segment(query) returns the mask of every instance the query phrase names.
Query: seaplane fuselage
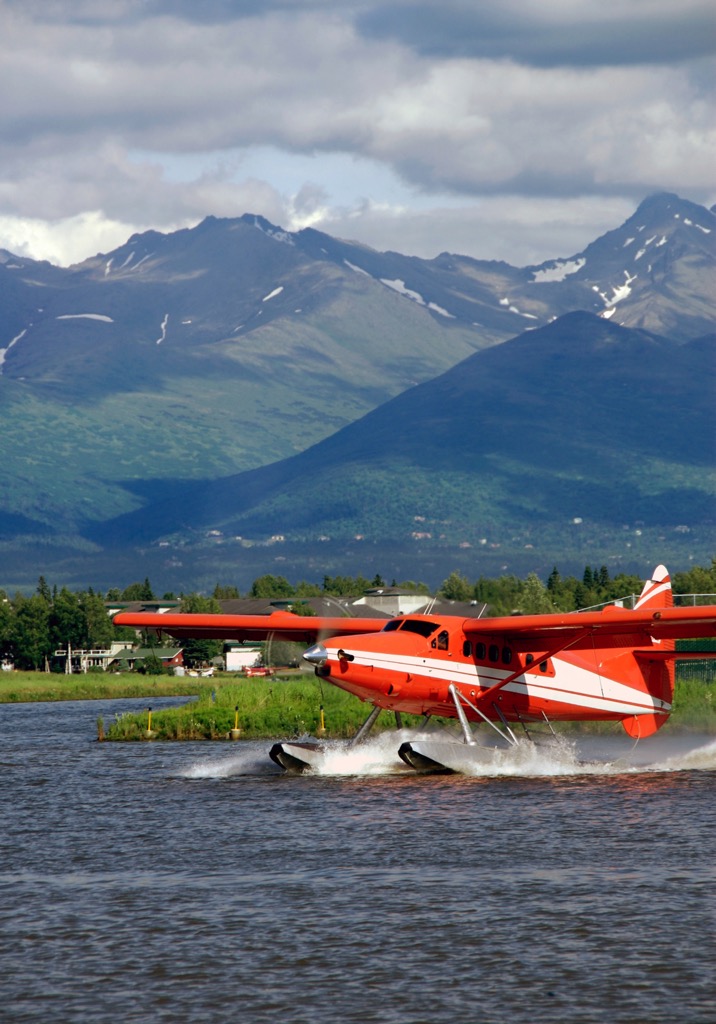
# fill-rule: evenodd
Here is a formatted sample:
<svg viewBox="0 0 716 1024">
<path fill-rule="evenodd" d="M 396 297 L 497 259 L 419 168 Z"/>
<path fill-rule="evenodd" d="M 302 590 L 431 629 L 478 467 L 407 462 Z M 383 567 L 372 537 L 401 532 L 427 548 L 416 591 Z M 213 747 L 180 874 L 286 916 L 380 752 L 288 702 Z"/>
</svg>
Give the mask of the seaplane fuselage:
<svg viewBox="0 0 716 1024">
<path fill-rule="evenodd" d="M 712 638 L 716 633 L 716 606 L 674 607 L 669 575 L 663 565 L 657 567 L 631 610 L 617 603 L 595 611 L 472 618 L 450 615 L 408 615 L 388 620 L 341 617 L 301 616 L 279 610 L 268 615 L 120 613 L 115 619 L 118 624 L 153 629 L 175 636 L 266 640 L 271 637 L 313 644 L 303 655 L 321 678 L 373 705 L 373 711 L 355 739 L 363 735 L 381 709 L 421 716 L 459 718 L 466 744 L 473 744 L 470 722 L 500 723 L 510 741 L 515 741 L 509 723 L 541 721 L 621 721 L 625 732 L 636 738 L 652 735 L 668 720 L 673 701 L 676 658 L 714 658 L 714 650 L 676 652 L 676 639 Z M 445 764 L 432 745 L 417 750 L 414 744 L 403 744 L 399 755 L 413 766 Z M 303 744 L 270 754 L 283 766 L 307 763 Z"/>
<path fill-rule="evenodd" d="M 456 715 L 452 687 L 464 698 L 465 713 L 470 720 L 505 718 L 509 721 L 560 720 L 619 720 L 642 713 L 667 717 L 671 709 L 667 684 L 662 695 L 655 696 L 647 691 L 642 670 L 632 652 L 621 647 L 599 648 L 592 646 L 553 655 L 544 647 L 526 649 L 518 636 L 484 633 L 476 640 L 467 634 L 475 624 L 474 620 L 420 616 L 412 616 L 391 620 L 381 633 L 343 637 L 313 646 L 303 656 L 315 666 L 317 674 L 336 686 L 382 708 L 407 714 L 449 717 Z"/>
</svg>

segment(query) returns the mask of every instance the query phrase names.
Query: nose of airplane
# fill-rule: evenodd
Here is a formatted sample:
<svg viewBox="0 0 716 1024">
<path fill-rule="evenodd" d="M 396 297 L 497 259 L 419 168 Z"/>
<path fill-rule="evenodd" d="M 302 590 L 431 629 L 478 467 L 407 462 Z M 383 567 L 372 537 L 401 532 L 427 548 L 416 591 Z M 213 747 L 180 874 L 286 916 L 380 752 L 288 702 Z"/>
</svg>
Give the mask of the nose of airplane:
<svg viewBox="0 0 716 1024">
<path fill-rule="evenodd" d="M 315 666 L 319 667 L 326 663 L 327 657 L 327 650 L 321 643 L 317 643 L 306 650 L 303 654 L 304 659 Z"/>
</svg>

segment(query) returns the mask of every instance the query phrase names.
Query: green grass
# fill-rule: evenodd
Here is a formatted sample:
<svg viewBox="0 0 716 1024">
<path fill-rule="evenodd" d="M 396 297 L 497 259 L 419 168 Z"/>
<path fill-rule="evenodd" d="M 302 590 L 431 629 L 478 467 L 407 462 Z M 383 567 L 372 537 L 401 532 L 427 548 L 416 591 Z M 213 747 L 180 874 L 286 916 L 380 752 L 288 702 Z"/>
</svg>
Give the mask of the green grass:
<svg viewBox="0 0 716 1024">
<path fill-rule="evenodd" d="M 323 706 L 326 734 L 333 738 L 346 738 L 352 736 L 369 714 L 372 707 L 332 686 L 323 685 L 315 678 L 275 677 L 271 680 L 237 679 L 218 682 L 216 686 L 204 686 L 197 701 L 183 707 L 164 709 L 152 714 L 151 727 L 155 739 L 176 740 L 225 739 L 235 723 L 238 709 L 238 724 L 243 739 L 285 738 L 318 733 Z M 144 713 L 119 715 L 106 729 L 106 738 L 110 740 L 137 740 L 146 738 L 148 715 Z M 394 727 L 394 716 L 385 711 L 377 723 L 377 728 Z M 407 727 L 419 720 L 411 716 L 402 716 Z"/>
<path fill-rule="evenodd" d="M 152 715 L 151 727 L 156 739 L 179 740 L 224 739 L 234 725 L 238 705 L 238 723 L 243 739 L 262 739 L 296 737 L 307 734 L 316 735 L 320 724 L 320 710 L 323 705 L 327 735 L 333 738 L 346 738 L 352 736 L 368 715 L 370 706 L 334 687 L 323 685 L 315 678 L 302 679 L 278 677 L 272 680 L 243 680 L 204 688 L 197 701 L 185 707 L 161 710 Z M 676 682 L 675 709 L 666 728 L 670 731 L 687 731 L 716 734 L 716 703 L 713 686 L 697 681 Z M 146 738 L 147 717 L 146 713 L 121 715 L 109 727 L 106 735 L 109 740 L 136 740 Z M 613 732 L 617 726 L 613 723 L 582 723 L 579 732 Z M 390 729 L 394 727 L 394 716 L 384 711 L 374 728 Z M 404 727 L 416 726 L 420 720 L 412 716 L 403 716 Z M 565 732 L 576 731 L 572 723 L 562 723 L 558 731 Z"/>
<path fill-rule="evenodd" d="M 0 673 L 0 703 L 7 703 L 131 698 L 138 697 L 158 697 L 196 695 L 205 685 L 205 681 L 190 677 L 150 676 L 129 673 L 118 675 L 95 673 L 69 675 L 37 672 Z"/>
<path fill-rule="evenodd" d="M 675 691 L 674 710 L 669 724 L 673 728 L 677 728 L 682 731 L 699 732 L 710 734 L 716 734 L 716 686 L 696 679 L 686 679 L 681 681 L 677 680 Z"/>
<path fill-rule="evenodd" d="M 371 706 L 313 676 L 285 675 L 266 680 L 225 675 L 211 682 L 185 677 L 125 675 L 117 676 L 92 675 L 74 676 L 50 675 L 42 673 L 8 673 L 0 675 L 0 703 L 97 699 L 146 698 L 149 706 L 153 697 L 194 695 L 198 699 L 187 705 L 152 712 L 151 727 L 155 740 L 202 740 L 225 739 L 234 725 L 238 708 L 238 723 L 243 739 L 278 739 L 318 733 L 322 706 L 328 737 L 347 738 L 355 732 L 368 715 Z M 713 684 L 695 679 L 677 680 L 674 711 L 665 729 L 675 732 L 695 732 L 716 735 L 716 690 Z M 119 713 L 111 723 L 98 722 L 98 730 L 107 740 L 126 741 L 147 739 L 148 713 Z M 558 732 L 612 732 L 619 727 L 612 723 L 559 723 Z M 394 728 L 394 716 L 384 711 L 376 724 L 377 729 Z M 412 716 L 402 716 L 405 727 L 416 725 L 420 720 Z"/>
</svg>

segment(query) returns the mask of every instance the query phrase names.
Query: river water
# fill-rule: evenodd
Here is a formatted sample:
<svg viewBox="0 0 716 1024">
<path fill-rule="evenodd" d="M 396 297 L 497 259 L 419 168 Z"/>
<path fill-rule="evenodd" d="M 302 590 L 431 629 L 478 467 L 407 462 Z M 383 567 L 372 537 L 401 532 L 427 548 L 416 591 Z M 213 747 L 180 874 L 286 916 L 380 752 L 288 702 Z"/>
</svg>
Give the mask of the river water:
<svg viewBox="0 0 716 1024">
<path fill-rule="evenodd" d="M 632 751 L 627 737 L 584 741 L 579 749 L 495 761 L 472 776 L 416 776 L 394 767 L 395 738 L 381 738 L 349 758 L 337 752 L 320 775 L 287 777 L 266 758 L 269 743 L 97 744 L 95 718 L 144 707 L 141 700 L 0 706 L 0 1020 L 8 1022 L 195 1022 L 263 1024 L 486 1024 L 552 1022 L 571 1024 L 714 1024 L 716 1012 L 716 740 L 658 734 Z M 581 764 L 598 753 L 604 763 Z"/>
</svg>

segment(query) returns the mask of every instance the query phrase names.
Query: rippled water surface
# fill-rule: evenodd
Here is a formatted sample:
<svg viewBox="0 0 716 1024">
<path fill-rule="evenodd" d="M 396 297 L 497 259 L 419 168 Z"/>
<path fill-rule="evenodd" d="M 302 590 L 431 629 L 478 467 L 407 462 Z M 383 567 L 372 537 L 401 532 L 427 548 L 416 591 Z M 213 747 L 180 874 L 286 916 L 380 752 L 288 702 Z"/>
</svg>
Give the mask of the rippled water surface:
<svg viewBox="0 0 716 1024">
<path fill-rule="evenodd" d="M 291 1024 L 460 1024 L 542 1022 L 633 1024 L 712 1024 L 716 1019 L 716 743 L 713 738 L 656 736 L 634 750 L 616 735 L 558 756 L 524 754 L 483 767 L 470 776 L 415 776 L 395 767 L 395 739 L 385 737 L 350 758 L 337 749 L 319 776 L 284 777 L 265 756 L 269 744 L 100 744 L 94 741 L 96 716 L 142 707 L 142 701 L 0 706 L 0 1020 L 11 1022 L 287 1022 Z"/>
</svg>

